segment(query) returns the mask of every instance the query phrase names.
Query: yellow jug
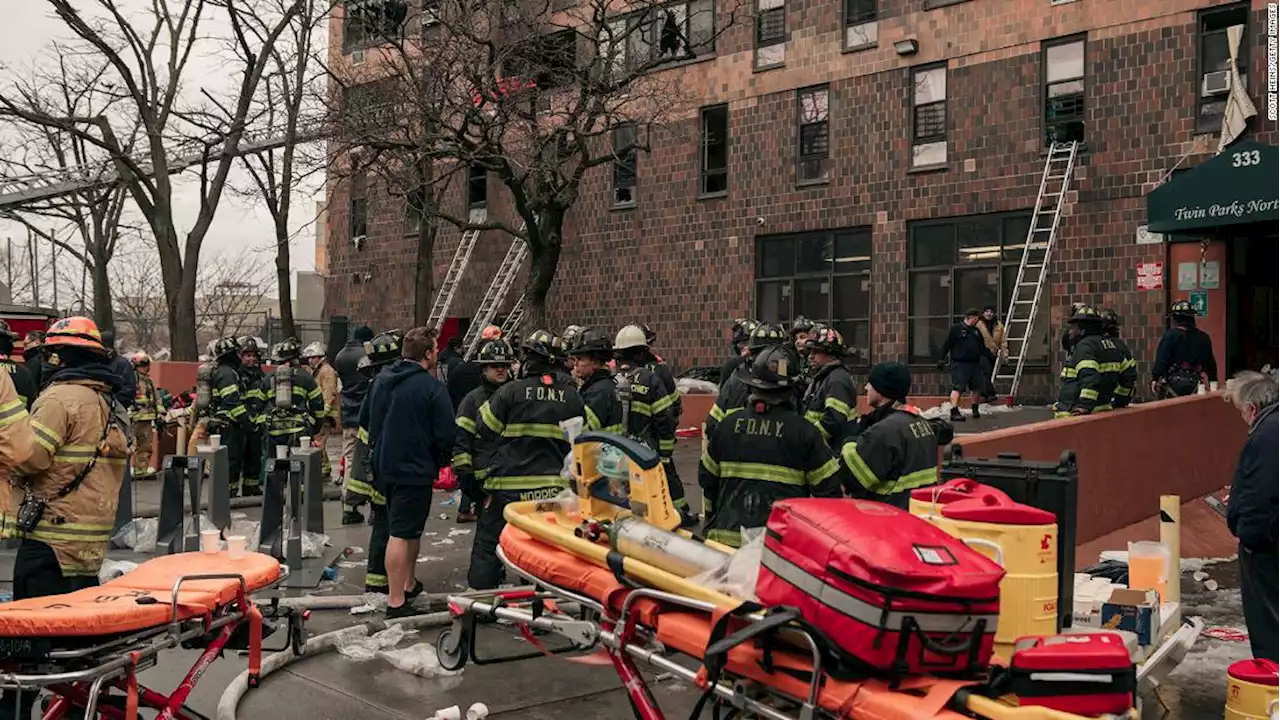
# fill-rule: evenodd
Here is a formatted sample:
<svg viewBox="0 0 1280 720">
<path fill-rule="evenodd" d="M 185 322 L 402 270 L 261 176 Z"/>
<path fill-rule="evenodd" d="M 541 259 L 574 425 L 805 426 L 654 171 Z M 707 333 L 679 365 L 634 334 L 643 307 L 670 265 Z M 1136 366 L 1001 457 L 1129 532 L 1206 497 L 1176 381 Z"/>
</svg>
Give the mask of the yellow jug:
<svg viewBox="0 0 1280 720">
<path fill-rule="evenodd" d="M 1228 668 L 1228 677 L 1227 700 L 1225 711 L 1225 720 L 1268 720 L 1278 700 L 1277 663 L 1262 658 L 1237 661 Z"/>
</svg>

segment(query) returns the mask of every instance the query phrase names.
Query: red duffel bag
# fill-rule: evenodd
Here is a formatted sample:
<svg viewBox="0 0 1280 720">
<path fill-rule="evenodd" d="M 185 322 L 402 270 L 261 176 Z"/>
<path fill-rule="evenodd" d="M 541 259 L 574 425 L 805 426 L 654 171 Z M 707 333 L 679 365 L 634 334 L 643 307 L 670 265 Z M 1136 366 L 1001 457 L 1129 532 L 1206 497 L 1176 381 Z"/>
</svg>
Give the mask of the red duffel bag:
<svg viewBox="0 0 1280 720">
<path fill-rule="evenodd" d="M 896 676 L 915 674 L 972 675 L 985 670 L 991 658 L 999 608 L 999 584 L 1005 572 L 999 565 L 932 524 L 895 507 L 875 501 L 807 498 L 775 502 L 769 518 L 757 588 L 758 599 L 765 605 L 794 607 L 857 665 Z"/>
</svg>

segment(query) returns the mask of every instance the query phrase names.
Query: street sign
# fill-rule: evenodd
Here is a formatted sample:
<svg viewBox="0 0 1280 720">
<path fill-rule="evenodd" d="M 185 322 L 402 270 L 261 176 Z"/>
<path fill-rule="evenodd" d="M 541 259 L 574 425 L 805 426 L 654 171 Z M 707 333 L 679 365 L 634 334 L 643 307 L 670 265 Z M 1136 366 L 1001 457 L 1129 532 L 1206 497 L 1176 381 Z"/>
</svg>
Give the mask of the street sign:
<svg viewBox="0 0 1280 720">
<path fill-rule="evenodd" d="M 1163 263 L 1159 262 L 1151 263 L 1139 263 L 1137 266 L 1137 288 L 1140 290 L 1154 290 L 1163 288 Z"/>
<path fill-rule="evenodd" d="M 1207 292 L 1202 290 L 1192 291 L 1189 295 L 1189 302 L 1196 311 L 1197 316 L 1202 317 L 1207 316 L 1208 302 Z"/>
</svg>

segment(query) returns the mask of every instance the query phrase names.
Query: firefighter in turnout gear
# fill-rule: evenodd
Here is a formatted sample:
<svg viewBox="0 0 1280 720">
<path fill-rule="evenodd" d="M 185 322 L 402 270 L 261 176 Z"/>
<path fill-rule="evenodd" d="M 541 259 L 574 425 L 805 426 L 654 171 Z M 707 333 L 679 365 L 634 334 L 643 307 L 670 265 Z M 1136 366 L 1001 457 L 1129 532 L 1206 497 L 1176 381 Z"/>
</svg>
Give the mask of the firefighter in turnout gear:
<svg viewBox="0 0 1280 720">
<path fill-rule="evenodd" d="M 730 409 L 745 407 L 751 390 L 742 380 L 744 375 L 736 372 L 721 382 L 717 399 L 713 405 L 705 422 L 703 430 L 704 437 L 708 437 Z M 747 340 L 744 348 L 747 353 L 746 358 L 751 362 L 766 348 L 786 342 L 786 335 L 782 329 L 767 323 L 755 325 L 750 336 Z M 751 365 L 747 364 L 742 367 L 749 369 Z"/>
<path fill-rule="evenodd" d="M 228 474 L 233 498 L 239 494 L 241 478 L 243 474 L 245 442 L 246 435 L 254 430 L 251 414 L 244 398 L 244 389 L 241 384 L 239 354 L 239 343 L 237 337 L 229 336 L 215 340 L 212 352 L 214 365 L 210 379 L 211 403 L 192 436 L 188 454 L 196 455 L 195 447 L 199 439 L 216 434 L 220 435 L 222 443 L 228 448 Z"/>
<path fill-rule="evenodd" d="M 807 357 L 809 350 L 809 342 L 811 335 L 819 326 L 814 323 L 803 316 L 797 316 L 791 324 L 790 333 L 794 345 L 797 352 L 801 358 Z"/>
<path fill-rule="evenodd" d="M 458 429 L 451 463 L 462 493 L 478 506 L 484 502 L 484 483 L 488 475 L 491 446 L 481 443 L 477 436 L 480 409 L 497 389 L 511 380 L 510 372 L 514 359 L 514 351 L 501 339 L 487 340 L 480 345 L 473 361 L 482 366 L 482 384 L 465 396 L 457 411 L 456 424 Z M 459 523 L 476 522 L 475 512 L 465 511 L 460 507 L 455 520 Z"/>
<path fill-rule="evenodd" d="M 582 332 L 578 341 L 569 352 L 571 359 L 574 363 L 574 374 L 579 384 L 579 392 L 585 405 L 586 429 L 593 431 L 604 431 L 625 435 L 622 404 L 608 364 L 613 355 L 612 341 L 603 333 L 597 330 L 587 329 Z"/>
<path fill-rule="evenodd" d="M 646 367 L 658 377 L 670 401 L 668 409 L 675 427 L 678 428 L 682 412 L 682 400 L 674 375 L 663 359 L 655 353 L 653 349 L 657 339 L 657 334 L 646 323 L 637 323 L 644 333 L 646 344 L 647 354 Z M 674 451 L 675 439 L 673 434 L 669 448 L 660 448 L 664 453 L 664 457 L 669 458 Z M 668 462 L 666 470 L 673 477 L 676 469 L 673 463 Z"/>
<path fill-rule="evenodd" d="M 574 377 L 574 361 L 572 355 L 572 351 L 585 329 L 582 325 L 568 325 L 560 337 L 560 345 L 563 356 L 563 366 L 569 373 L 571 377 Z"/>
<path fill-rule="evenodd" d="M 1070 318 L 1069 335 L 1072 340 L 1071 352 L 1061 371 L 1061 387 L 1055 409 L 1055 417 L 1083 415 L 1110 409 L 1109 403 L 1117 387 L 1124 358 L 1116 342 L 1103 336 L 1104 322 L 1098 310 L 1090 306 L 1083 306 Z"/>
<path fill-rule="evenodd" d="M 152 467 L 153 455 L 161 403 L 154 381 L 150 378 L 151 358 L 144 352 L 138 352 L 131 358 L 135 371 L 135 397 L 130 412 L 133 433 L 134 449 L 132 468 L 133 479 L 149 479 L 155 476 L 156 472 Z"/>
<path fill-rule="evenodd" d="M 19 364 L 13 360 L 15 345 L 18 335 L 10 330 L 9 324 L 0 318 L 0 369 L 11 378 L 15 391 L 29 410 L 38 393 L 38 387 L 32 370 L 24 357 L 24 364 Z M 36 362 L 30 364 L 37 365 L 41 361 L 37 352 Z"/>
<path fill-rule="evenodd" d="M 953 433 L 950 425 L 942 419 L 931 420 L 921 417 L 919 409 L 905 403 L 910 392 L 911 378 L 907 367 L 899 363 L 881 363 L 872 369 L 865 388 L 871 411 L 850 425 L 840 452 L 842 462 L 848 472 L 846 490 L 851 497 L 877 500 L 907 510 L 911 490 L 936 483 L 938 478 L 938 447 L 951 442 Z"/>
<path fill-rule="evenodd" d="M 699 469 L 699 483 L 703 491 L 706 538 L 738 548 L 741 544 L 740 529 L 764 527 L 774 502 L 799 497 L 841 497 L 839 464 L 817 429 L 794 410 L 794 385 L 800 381 L 800 359 L 793 346 L 782 342 L 759 353 L 750 366 L 739 369 L 740 382 L 751 389 L 746 407 L 730 409 L 705 442 Z"/>
<path fill-rule="evenodd" d="M 338 433 L 339 411 L 339 385 L 337 373 L 327 360 L 324 346 L 319 342 L 312 342 L 303 350 L 301 357 L 307 364 L 321 392 L 323 407 L 313 441 L 313 446 L 322 450 L 322 472 L 329 478 L 332 474 L 332 467 L 327 448 L 327 438 Z"/>
<path fill-rule="evenodd" d="M 264 461 L 263 453 L 269 383 L 265 379 L 261 368 L 262 354 L 256 339 L 248 335 L 239 339 L 240 374 L 242 379 L 243 399 L 250 416 L 252 429 L 244 436 L 244 453 L 241 491 L 244 496 L 258 496 L 262 494 L 261 484 Z"/>
<path fill-rule="evenodd" d="M 371 511 L 370 523 L 371 527 L 364 591 L 387 594 L 390 589 L 385 563 L 385 555 L 389 537 L 389 522 L 386 497 L 374 487 L 372 451 L 369 445 L 369 430 L 372 420 L 368 401 L 362 403 L 359 415 L 355 459 L 344 489 L 343 524 L 357 524 L 363 520 L 353 506 L 348 504 L 354 495 L 369 500 Z M 361 369 L 371 384 L 380 372 L 401 357 L 402 335 L 399 330 L 390 330 L 377 336 L 366 345 L 366 353 Z"/>
<path fill-rule="evenodd" d="M 651 355 L 643 329 L 636 325 L 627 325 L 618 331 L 613 346 L 616 364 L 615 379 L 623 411 L 622 423 L 628 436 L 647 445 L 658 452 L 662 460 L 672 500 L 687 523 L 692 521 L 688 502 L 685 498 L 683 485 L 672 468 L 671 456 L 674 450 L 677 419 L 672 416 L 673 398 L 658 375 L 645 366 Z"/>
<path fill-rule="evenodd" d="M 1109 404 L 1116 409 L 1126 407 L 1132 402 L 1138 378 L 1136 361 L 1130 348 L 1119 336 L 1120 318 L 1113 309 L 1102 309 L 1101 314 L 1103 321 L 1103 337 L 1113 342 L 1123 359 L 1119 371 L 1117 384 Z"/>
<path fill-rule="evenodd" d="M 484 479 L 485 495 L 473 543 L 468 579 L 469 586 L 474 589 L 493 589 L 503 582 L 504 569 L 496 554 L 499 537 L 506 523 L 502 511 L 512 502 L 555 497 L 568 484 L 561 472 L 572 446 L 565 434 L 566 430 L 585 423 L 583 400 L 574 386 L 562 380 L 553 372 L 557 354 L 556 339 L 547 330 L 536 330 L 523 343 L 522 377 L 499 387 L 480 408 L 476 440 L 491 449 L 488 476 Z"/>
<path fill-rule="evenodd" d="M 718 382 L 722 386 L 729 381 L 739 367 L 745 363 L 748 352 L 747 346 L 751 335 L 760 324 L 756 321 L 738 317 L 734 322 L 731 329 L 732 339 L 732 355 L 722 364 Z"/>
<path fill-rule="evenodd" d="M 841 361 L 846 349 L 842 335 L 832 328 L 823 327 L 817 330 L 809 341 L 812 378 L 803 399 L 802 407 L 805 418 L 816 426 L 830 447 L 837 448 L 841 446 L 843 430 L 847 423 L 857 419 L 857 397 L 854 379 Z"/>
<path fill-rule="evenodd" d="M 275 346 L 273 354 L 277 370 L 264 378 L 264 391 L 269 399 L 266 414 L 266 432 L 269 456 L 276 457 L 275 447 L 296 445 L 299 438 L 306 436 L 314 436 L 324 409 L 322 393 L 311 374 L 299 366 L 301 359 L 301 344 L 294 338 L 288 338 Z M 280 368 L 288 368 L 291 372 L 286 375 Z M 287 376 L 288 389 L 282 387 Z"/>
<path fill-rule="evenodd" d="M 1159 398 L 1166 398 L 1184 396 L 1196 393 L 1200 384 L 1209 380 L 1217 380 L 1218 369 L 1209 335 L 1196 327 L 1196 313 L 1194 308 L 1187 300 L 1177 300 L 1172 303 L 1170 310 L 1170 326 L 1161 338 L 1152 367 L 1151 392 Z"/>
</svg>

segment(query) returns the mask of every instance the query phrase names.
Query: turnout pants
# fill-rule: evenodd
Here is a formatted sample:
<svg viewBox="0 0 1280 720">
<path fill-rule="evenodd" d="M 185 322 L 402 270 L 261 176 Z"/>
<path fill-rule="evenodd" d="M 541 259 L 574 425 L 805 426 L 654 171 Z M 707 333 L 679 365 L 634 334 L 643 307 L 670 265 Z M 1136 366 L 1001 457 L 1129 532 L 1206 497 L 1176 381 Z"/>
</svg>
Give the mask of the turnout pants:
<svg viewBox="0 0 1280 720">
<path fill-rule="evenodd" d="M 135 479 L 148 479 L 154 476 L 156 472 L 152 469 L 156 432 L 154 424 L 151 420 L 141 420 L 133 423 L 133 437 L 135 446 L 132 464 L 132 474 Z"/>
<path fill-rule="evenodd" d="M 368 549 L 365 582 L 365 593 L 381 593 L 385 594 L 389 592 L 389 583 L 385 563 L 385 555 L 389 537 L 389 521 L 386 503 L 371 502 L 371 533 Z"/>
<path fill-rule="evenodd" d="M 1278 558 L 1275 554 L 1259 553 L 1239 546 L 1239 558 L 1243 613 L 1254 658 L 1278 661 L 1278 646 L 1280 642 L 1280 624 L 1277 613 Z"/>
<path fill-rule="evenodd" d="M 245 434 L 243 441 L 243 456 L 242 483 L 244 487 L 259 487 L 262 483 L 262 472 L 264 464 L 264 451 L 263 433 L 259 428 Z"/>
<path fill-rule="evenodd" d="M 550 499 L 556 497 L 563 490 L 559 487 L 545 487 L 528 490 L 490 490 L 479 512 L 473 543 L 468 576 L 468 587 L 477 590 L 495 589 L 505 580 L 505 569 L 496 553 L 501 533 L 506 524 L 503 513 L 507 505 L 521 501 Z"/>
<path fill-rule="evenodd" d="M 322 451 L 322 472 L 327 476 L 332 477 L 332 466 L 327 447 L 327 441 L 330 436 L 336 434 L 336 429 L 333 425 L 326 421 L 321 423 L 313 440 L 313 445 Z"/>
</svg>

